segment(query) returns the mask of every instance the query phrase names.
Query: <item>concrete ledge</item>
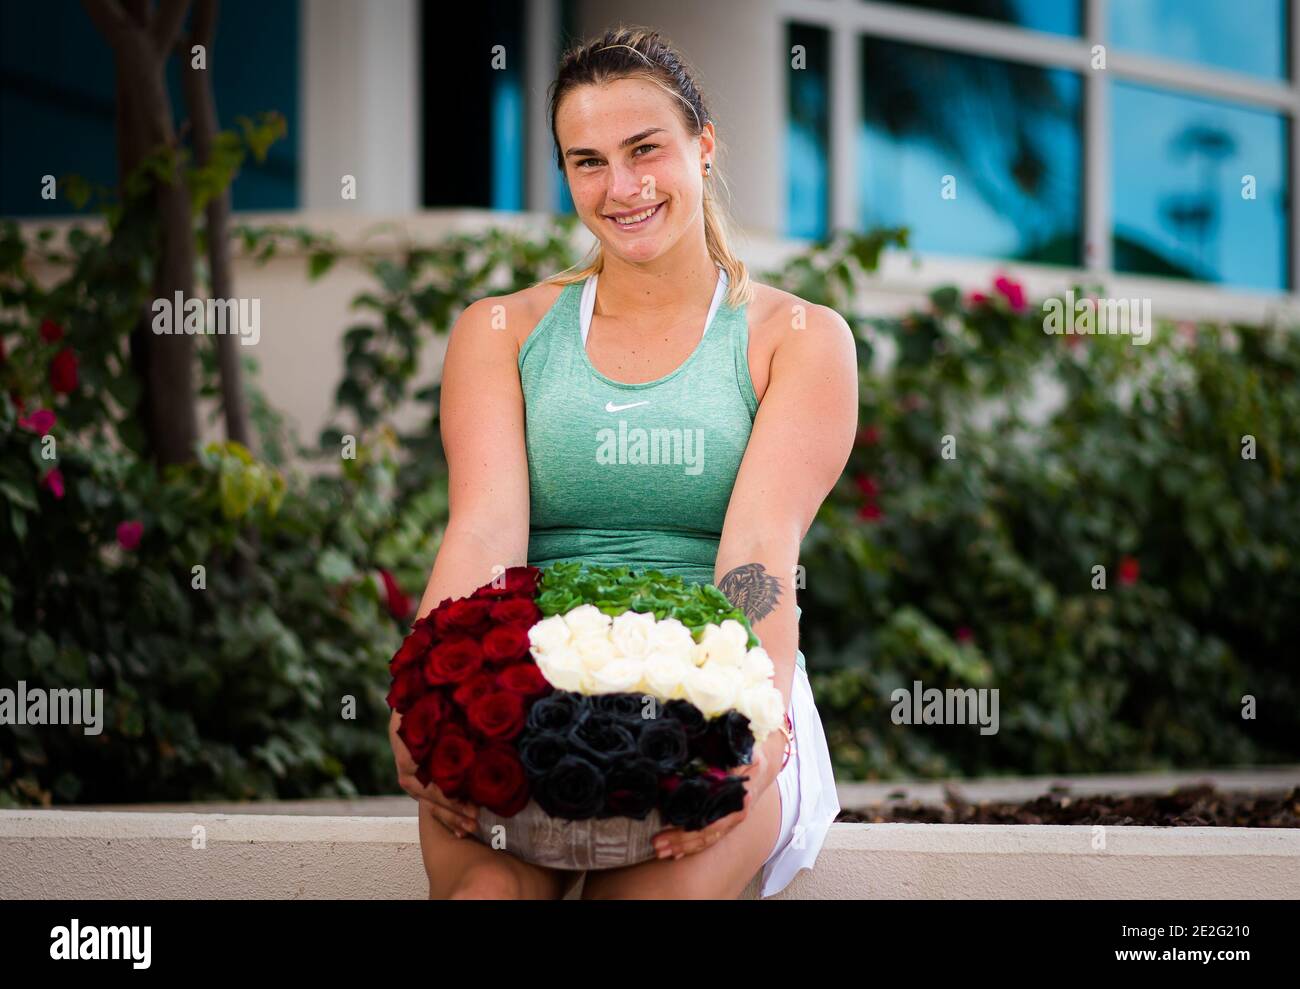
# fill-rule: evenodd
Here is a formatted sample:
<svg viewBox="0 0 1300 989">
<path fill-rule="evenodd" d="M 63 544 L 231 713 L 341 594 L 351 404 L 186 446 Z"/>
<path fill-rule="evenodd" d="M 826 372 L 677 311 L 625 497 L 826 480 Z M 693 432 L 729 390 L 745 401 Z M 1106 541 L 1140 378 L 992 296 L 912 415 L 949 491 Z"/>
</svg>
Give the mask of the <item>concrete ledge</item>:
<svg viewBox="0 0 1300 989">
<path fill-rule="evenodd" d="M 352 817 L 65 811 L 0 811 L 0 898 L 52 898 L 303 899 L 336 898 L 424 899 L 427 895 L 415 817 Z M 1282 829 L 880 824 L 833 824 L 814 871 L 801 873 L 776 899 L 1185 898 L 1272 899 L 1300 897 L 1300 830 Z M 192 847 L 199 827 L 207 847 Z M 757 896 L 757 876 L 743 898 Z M 1103 835 L 1104 849 L 1093 845 Z"/>
</svg>

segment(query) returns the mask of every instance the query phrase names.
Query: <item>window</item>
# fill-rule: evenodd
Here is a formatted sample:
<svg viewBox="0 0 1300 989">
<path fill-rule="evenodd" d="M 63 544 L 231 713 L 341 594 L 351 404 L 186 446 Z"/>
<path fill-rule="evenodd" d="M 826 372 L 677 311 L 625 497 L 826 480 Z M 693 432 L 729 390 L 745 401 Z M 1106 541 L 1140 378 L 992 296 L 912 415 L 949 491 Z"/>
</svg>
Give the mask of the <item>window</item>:
<svg viewBox="0 0 1300 989">
<path fill-rule="evenodd" d="M 1290 43 L 1298 0 L 827 0 L 788 6 L 787 38 L 807 47 L 809 70 L 787 72 L 787 231 L 796 236 L 845 227 L 908 226 L 912 244 L 923 253 L 1029 261 L 1085 268 L 1098 279 L 1114 273 L 1164 276 L 1260 292 L 1294 292 L 1300 279 L 1293 199 L 1300 92 Z"/>
<path fill-rule="evenodd" d="M 932 253 L 993 256 L 1076 266 L 1081 258 L 1080 146 L 1081 82 L 1075 73 L 943 51 L 869 37 L 861 39 L 862 115 L 858 160 L 860 227 L 907 225 L 915 249 Z"/>
</svg>

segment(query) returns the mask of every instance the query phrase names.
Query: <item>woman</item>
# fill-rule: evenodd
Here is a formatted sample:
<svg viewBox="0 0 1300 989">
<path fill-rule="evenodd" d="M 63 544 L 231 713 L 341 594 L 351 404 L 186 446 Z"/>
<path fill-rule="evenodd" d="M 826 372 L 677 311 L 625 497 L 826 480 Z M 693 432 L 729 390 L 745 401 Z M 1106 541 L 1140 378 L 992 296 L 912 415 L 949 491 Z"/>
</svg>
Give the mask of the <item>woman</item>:
<svg viewBox="0 0 1300 989">
<path fill-rule="evenodd" d="M 583 898 L 736 898 L 762 868 L 764 897 L 780 891 L 800 868 L 810 868 L 838 809 L 826 744 L 797 645 L 796 569 L 800 542 L 847 460 L 856 430 L 857 378 L 852 332 L 836 312 L 751 280 L 728 247 L 715 196 L 717 140 L 705 103 L 678 55 L 652 31 L 621 29 L 566 55 L 551 91 L 550 119 L 558 157 L 580 219 L 600 241 L 592 264 L 508 296 L 482 299 L 467 308 L 452 329 L 444 366 L 440 423 L 450 470 L 450 521 L 418 613 L 490 581 L 494 566 L 545 565 L 565 559 L 661 570 L 718 586 L 745 612 L 774 662 L 793 728 L 793 745 L 778 731 L 754 751 L 744 808 L 701 831 L 665 830 L 656 837 L 659 858 L 624 868 L 587 872 Z M 561 898 L 580 874 L 528 864 L 473 839 L 476 809 L 419 784 L 393 715 L 390 732 L 402 787 L 420 801 L 420 836 L 432 898 Z"/>
</svg>

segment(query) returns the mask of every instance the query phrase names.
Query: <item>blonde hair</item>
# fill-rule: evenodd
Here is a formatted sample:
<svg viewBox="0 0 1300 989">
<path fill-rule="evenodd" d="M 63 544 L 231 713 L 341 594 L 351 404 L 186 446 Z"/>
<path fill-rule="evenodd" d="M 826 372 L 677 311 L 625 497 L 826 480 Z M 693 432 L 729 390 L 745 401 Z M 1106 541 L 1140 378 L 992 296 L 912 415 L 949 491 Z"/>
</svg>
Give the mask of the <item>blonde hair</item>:
<svg viewBox="0 0 1300 989">
<path fill-rule="evenodd" d="M 556 78 L 550 87 L 549 118 L 559 169 L 564 172 L 564 158 L 555 129 L 556 112 L 563 97 L 578 86 L 606 83 L 621 79 L 644 79 L 660 87 L 679 103 L 683 122 L 691 135 L 699 136 L 705 123 L 711 121 L 703 98 L 682 58 L 656 30 L 619 26 L 598 39 L 570 49 L 564 54 Z M 730 249 L 727 213 L 712 191 L 713 181 L 705 180 L 702 207 L 706 246 L 711 259 L 728 274 L 727 304 L 734 308 L 753 300 L 753 292 L 747 267 Z M 587 258 L 575 266 L 545 279 L 544 283 L 569 285 L 603 271 L 603 251 L 599 241 Z M 709 178 L 723 181 L 715 159 Z"/>
</svg>

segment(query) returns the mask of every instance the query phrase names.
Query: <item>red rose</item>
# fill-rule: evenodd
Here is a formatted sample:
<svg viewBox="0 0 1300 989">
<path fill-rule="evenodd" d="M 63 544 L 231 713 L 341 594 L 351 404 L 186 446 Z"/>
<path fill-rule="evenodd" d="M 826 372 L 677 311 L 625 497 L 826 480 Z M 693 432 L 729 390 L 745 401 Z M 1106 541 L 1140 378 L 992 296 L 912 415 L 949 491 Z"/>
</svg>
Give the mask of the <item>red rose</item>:
<svg viewBox="0 0 1300 989">
<path fill-rule="evenodd" d="M 61 326 L 48 318 L 41 322 L 39 330 L 42 340 L 48 343 L 56 342 L 64 337 L 64 332 Z"/>
<path fill-rule="evenodd" d="M 65 347 L 56 355 L 51 364 L 50 373 L 50 380 L 51 386 L 55 392 L 65 394 L 69 393 L 77 387 L 77 358 L 72 349 Z"/>
<path fill-rule="evenodd" d="M 477 672 L 483 664 L 483 655 L 479 644 L 472 639 L 461 637 L 446 640 L 433 647 L 424 666 L 425 680 L 432 686 L 461 683 Z"/>
<path fill-rule="evenodd" d="M 499 665 L 522 659 L 529 654 L 530 642 L 528 634 L 528 626 L 520 624 L 498 626 L 490 631 L 483 639 L 483 652 L 487 661 Z"/>
<path fill-rule="evenodd" d="M 883 513 L 879 506 L 875 504 L 864 504 L 859 508 L 857 513 L 859 518 L 868 521 L 878 521 L 883 517 Z"/>
<path fill-rule="evenodd" d="M 1139 561 L 1135 558 L 1130 556 L 1126 556 L 1121 559 L 1119 570 L 1119 579 L 1122 585 L 1132 585 L 1136 583 L 1139 577 L 1140 569 Z"/>
<path fill-rule="evenodd" d="M 399 649 L 390 662 L 390 671 L 395 675 L 400 671 L 424 659 L 434 643 L 434 630 L 428 623 L 417 623 L 412 632 L 407 635 Z"/>
<path fill-rule="evenodd" d="M 531 597 L 519 597 L 497 601 L 491 606 L 490 617 L 493 622 L 501 625 L 520 624 L 530 627 L 542 620 L 542 613 Z"/>
<path fill-rule="evenodd" d="M 388 705 L 391 709 L 403 714 L 428 690 L 421 671 L 413 667 L 402 671 L 394 676 L 387 698 Z"/>
<path fill-rule="evenodd" d="M 435 784 L 450 799 L 462 799 L 465 791 L 466 776 L 476 759 L 476 753 L 473 745 L 463 733 L 448 726 L 447 730 L 441 732 L 426 760 L 420 764 L 416 774 L 417 780 L 425 785 Z"/>
<path fill-rule="evenodd" d="M 526 698 L 533 698 L 547 693 L 551 686 L 536 664 L 530 661 L 515 664 L 507 668 L 497 675 L 495 682 L 500 688 L 517 693 Z"/>
<path fill-rule="evenodd" d="M 522 730 L 525 722 L 525 710 L 523 699 L 519 694 L 509 691 L 496 691 L 476 699 L 466 710 L 466 718 L 471 728 L 490 740 L 512 741 Z"/>
<path fill-rule="evenodd" d="M 972 291 L 968 297 L 968 304 L 973 306 L 982 304 L 988 300 L 988 297 L 985 293 L 977 291 Z"/>
<path fill-rule="evenodd" d="M 416 763 L 423 762 L 433 747 L 444 721 L 451 712 L 450 704 L 441 693 L 434 691 L 423 695 L 403 714 L 397 732 Z"/>
<path fill-rule="evenodd" d="M 387 610 L 396 618 L 400 620 L 407 618 L 411 614 L 412 606 L 410 598 L 404 594 L 395 579 L 389 571 L 381 568 L 379 572 L 385 588 Z"/>
<path fill-rule="evenodd" d="M 471 801 L 486 808 L 499 816 L 510 817 L 522 810 L 528 803 L 530 798 L 527 778 L 517 755 L 511 746 L 501 744 L 492 744 L 480 751 L 469 774 L 468 787 Z"/>
<path fill-rule="evenodd" d="M 866 498 L 872 499 L 878 495 L 878 486 L 873 477 L 863 474 L 855 476 L 855 483 L 860 493 Z"/>
<path fill-rule="evenodd" d="M 467 709 L 480 698 L 493 692 L 497 686 L 497 677 L 491 672 L 482 672 L 466 680 L 457 687 L 452 696 L 453 701 L 462 709 Z"/>
<path fill-rule="evenodd" d="M 973 642 L 974 638 L 972 630 L 966 626 L 959 626 L 955 632 L 955 640 L 960 644 L 969 644 Z"/>
<path fill-rule="evenodd" d="M 472 599 L 460 599 L 439 607 L 434 613 L 435 627 L 439 633 L 445 635 L 457 633 L 468 635 L 478 635 L 485 631 L 491 606 L 488 601 Z"/>
<path fill-rule="evenodd" d="M 490 582 L 477 589 L 471 597 L 478 599 L 497 599 L 521 597 L 532 598 L 536 593 L 537 585 L 540 578 L 540 568 L 528 566 L 509 567 Z"/>
<path fill-rule="evenodd" d="M 124 550 L 133 551 L 137 548 L 141 540 L 143 529 L 142 523 L 135 520 L 121 522 L 117 527 L 116 534 L 118 543 Z"/>
</svg>

